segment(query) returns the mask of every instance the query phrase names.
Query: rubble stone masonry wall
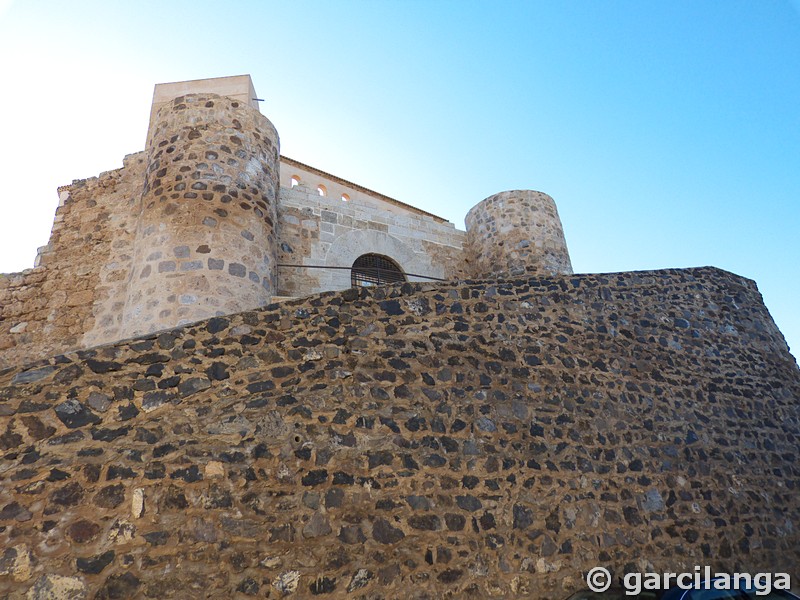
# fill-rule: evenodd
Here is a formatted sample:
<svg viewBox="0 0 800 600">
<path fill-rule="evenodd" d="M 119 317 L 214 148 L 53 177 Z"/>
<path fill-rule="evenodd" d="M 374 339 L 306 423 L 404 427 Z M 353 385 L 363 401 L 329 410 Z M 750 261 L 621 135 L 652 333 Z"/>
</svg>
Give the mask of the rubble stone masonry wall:
<svg viewBox="0 0 800 600">
<path fill-rule="evenodd" d="M 731 571 L 786 571 L 800 578 L 800 449 L 800 375 L 753 282 L 713 268 L 348 289 L 288 302 L 0 371 L 0 595 L 12 598 L 248 597 L 457 598 L 513 597 L 558 598 L 583 585 L 582 574 L 599 564 L 613 570 L 682 571 L 700 564 Z"/>
<path fill-rule="evenodd" d="M 474 277 L 518 276 L 532 269 L 540 275 L 572 274 L 572 266 L 560 220 L 554 200 L 546 194 L 531 190 L 512 190 L 498 193 L 485 199 L 470 210 L 466 216 L 467 238 L 467 252 Z"/>
<path fill-rule="evenodd" d="M 40 249 L 36 267 L 19 273 L 0 275 L 0 368 L 10 365 L 20 364 L 78 348 L 121 338 L 120 325 L 132 259 L 132 250 L 137 220 L 134 208 L 140 199 L 144 177 L 144 152 L 126 156 L 122 168 L 59 188 L 60 200 L 48 245 Z"/>
<path fill-rule="evenodd" d="M 214 94 L 186 94 L 159 108 L 154 118 L 147 145 L 147 169 L 142 197 L 136 211 L 138 221 L 134 252 L 134 260 L 123 317 L 123 337 L 132 337 L 217 315 L 233 313 L 267 304 L 275 291 L 276 234 L 275 226 L 279 179 L 279 137 L 272 124 L 255 109 L 234 99 Z"/>
</svg>

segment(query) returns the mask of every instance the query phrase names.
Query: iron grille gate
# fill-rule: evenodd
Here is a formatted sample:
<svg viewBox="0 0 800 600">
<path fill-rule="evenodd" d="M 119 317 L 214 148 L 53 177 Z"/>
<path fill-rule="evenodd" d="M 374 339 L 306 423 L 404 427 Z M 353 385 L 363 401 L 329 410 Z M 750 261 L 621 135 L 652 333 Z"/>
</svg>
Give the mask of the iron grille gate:
<svg viewBox="0 0 800 600">
<path fill-rule="evenodd" d="M 402 282 L 406 282 L 406 277 L 396 263 L 386 257 L 375 254 L 365 254 L 358 258 L 353 264 L 351 271 L 351 284 L 354 286 L 368 286 L 379 285 Z"/>
</svg>

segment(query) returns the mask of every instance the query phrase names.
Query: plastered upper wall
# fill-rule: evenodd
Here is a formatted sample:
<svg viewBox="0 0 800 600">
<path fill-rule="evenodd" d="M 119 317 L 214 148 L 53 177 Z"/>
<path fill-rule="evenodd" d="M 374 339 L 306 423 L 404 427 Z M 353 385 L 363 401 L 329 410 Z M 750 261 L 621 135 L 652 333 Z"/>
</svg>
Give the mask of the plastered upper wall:
<svg viewBox="0 0 800 600">
<path fill-rule="evenodd" d="M 583 575 L 592 567 L 605 566 L 618 576 L 625 571 L 692 572 L 696 564 L 730 572 L 786 572 L 800 578 L 800 459 L 800 373 L 752 281 L 709 268 L 353 289 L 271 306 L 0 372 L 0 596 L 92 598 L 241 597 L 465 598 L 516 597 L 557 600 L 584 586 Z"/>
</svg>

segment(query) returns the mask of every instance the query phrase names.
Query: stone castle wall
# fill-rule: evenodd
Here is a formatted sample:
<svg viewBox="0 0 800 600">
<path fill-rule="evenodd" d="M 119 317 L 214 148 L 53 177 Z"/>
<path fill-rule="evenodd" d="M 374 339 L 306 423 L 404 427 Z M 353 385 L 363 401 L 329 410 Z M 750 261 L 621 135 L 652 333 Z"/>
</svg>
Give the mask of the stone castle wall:
<svg viewBox="0 0 800 600">
<path fill-rule="evenodd" d="M 708 564 L 716 569 L 800 573 L 800 460 L 800 375 L 753 282 L 708 267 L 699 269 L 351 289 L 271 306 L 0 372 L 0 596 L 42 598 L 55 589 L 73 598 L 337 596 L 359 598 L 514 597 L 561 598 L 582 585 L 582 572 L 599 565 L 622 570 L 675 571 Z"/>
<path fill-rule="evenodd" d="M 147 151 L 127 156 L 122 168 L 59 189 L 62 197 L 49 242 L 34 269 L 0 276 L 0 366 L 19 365 L 66 351 L 95 346 L 219 314 L 229 314 L 266 304 L 272 296 L 301 296 L 350 286 L 350 272 L 342 269 L 313 269 L 306 266 L 350 267 L 360 254 L 377 253 L 391 256 L 405 272 L 451 280 L 470 273 L 463 249 L 465 234 L 445 220 L 293 160 L 279 157 L 277 131 L 256 109 L 229 97 L 191 94 L 169 102 L 161 101 L 154 110 Z M 293 189 L 290 177 L 300 175 L 304 183 Z M 316 186 L 325 185 L 328 195 L 321 198 Z M 277 267 L 278 263 L 305 267 Z"/>
<path fill-rule="evenodd" d="M 281 200 L 279 210 L 280 243 L 278 251 L 280 264 L 340 267 L 336 269 L 279 268 L 279 296 L 304 296 L 324 290 L 342 290 L 351 286 L 349 268 L 360 255 L 374 253 L 391 257 L 408 276 L 410 281 L 421 281 L 410 274 L 450 280 L 465 277 L 467 265 L 463 247 L 466 234 L 443 219 L 406 205 L 289 159 L 283 159 L 281 167 Z M 292 177 L 299 179 L 300 184 L 292 188 Z M 319 195 L 318 186 L 324 186 L 325 196 Z"/>
<path fill-rule="evenodd" d="M 442 218 L 279 154 L 278 132 L 259 111 L 252 82 L 247 75 L 156 85 L 145 151 L 126 157 L 123 168 L 61 188 L 62 203 L 40 265 L 21 274 L 0 275 L 0 366 L 19 365 L 56 353 L 103 344 L 207 318 L 263 306 L 273 298 L 296 297 L 350 287 L 350 268 L 358 258 L 368 253 L 392 259 L 412 282 L 429 278 L 447 280 L 534 272 L 543 274 L 572 272 L 556 205 L 548 195 L 530 191 L 501 192 L 483 201 L 467 214 L 467 233 Z"/>
<path fill-rule="evenodd" d="M 104 173 L 98 177 L 77 181 L 60 189 L 60 200 L 48 245 L 41 249 L 35 268 L 20 273 L 0 275 L 0 368 L 13 364 L 20 364 L 78 348 L 122 338 L 119 327 L 126 294 L 131 264 L 136 222 L 135 206 L 140 197 L 144 175 L 144 155 L 139 153 L 125 157 L 123 168 Z"/>
</svg>

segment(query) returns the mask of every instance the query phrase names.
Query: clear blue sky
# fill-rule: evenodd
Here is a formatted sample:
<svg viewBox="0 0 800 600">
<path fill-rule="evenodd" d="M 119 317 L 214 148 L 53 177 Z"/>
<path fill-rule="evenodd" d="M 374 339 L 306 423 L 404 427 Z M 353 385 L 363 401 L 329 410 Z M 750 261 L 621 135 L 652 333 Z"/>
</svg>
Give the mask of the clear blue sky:
<svg viewBox="0 0 800 600">
<path fill-rule="evenodd" d="M 4 136 L 0 151 L 0 273 L 32 267 L 36 247 L 46 243 L 57 201 L 56 186 L 121 166 L 122 156 L 142 149 L 154 83 L 251 73 L 265 113 L 279 129 L 284 154 L 446 217 L 462 229 L 465 212 L 482 199 L 503 189 L 532 188 L 548 193 L 557 201 L 576 273 L 714 265 L 756 280 L 774 317 L 797 356 L 800 345 L 800 242 L 800 0 L 458 1 L 400 1 L 116 2 L 0 0 L 0 126 Z"/>
</svg>

